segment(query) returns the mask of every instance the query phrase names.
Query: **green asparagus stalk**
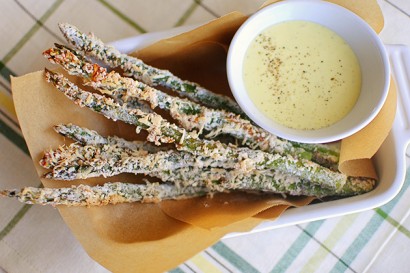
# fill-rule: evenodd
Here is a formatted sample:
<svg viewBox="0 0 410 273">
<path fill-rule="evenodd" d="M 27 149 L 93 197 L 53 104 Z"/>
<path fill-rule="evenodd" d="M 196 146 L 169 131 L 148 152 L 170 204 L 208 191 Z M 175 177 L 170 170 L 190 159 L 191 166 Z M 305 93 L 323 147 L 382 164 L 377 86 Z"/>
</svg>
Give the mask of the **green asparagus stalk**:
<svg viewBox="0 0 410 273">
<path fill-rule="evenodd" d="M 222 109 L 238 114 L 245 118 L 247 117 L 236 102 L 229 97 L 214 93 L 208 90 L 196 83 L 182 80 L 168 71 L 155 68 L 146 64 L 141 60 L 121 53 L 113 47 L 105 45 L 102 41 L 93 35 L 88 35 L 81 32 L 74 26 L 63 23 L 58 25 L 68 42 L 74 46 L 79 50 L 83 51 L 87 54 L 101 60 L 112 67 L 121 67 L 127 75 L 144 82 L 149 85 L 154 86 L 158 85 L 163 86 L 172 90 L 183 96 L 187 97 L 194 101 L 201 103 L 211 108 Z"/>
<path fill-rule="evenodd" d="M 348 177 L 347 181 L 340 191 L 343 195 L 347 196 L 351 196 L 366 193 L 372 191 L 375 187 L 377 182 L 378 181 L 372 178 L 360 177 Z"/>
<path fill-rule="evenodd" d="M 145 141 L 128 141 L 122 138 L 116 136 L 112 136 L 104 137 L 98 134 L 96 131 L 75 125 L 70 123 L 71 124 L 60 124 L 53 127 L 55 131 L 63 136 L 68 137 L 84 145 L 113 145 L 133 151 L 138 151 L 142 153 L 154 153 L 160 151 L 168 150 L 168 148 L 163 146 L 155 146 Z"/>
<path fill-rule="evenodd" d="M 148 141 L 153 142 L 157 145 L 164 143 L 171 143 L 175 142 L 174 138 L 182 139 L 186 133 L 186 131 L 182 130 L 177 126 L 166 121 L 159 115 L 155 113 L 148 113 L 144 112 L 139 109 L 129 109 L 124 105 L 117 104 L 111 99 L 100 95 L 85 91 L 80 89 L 61 74 L 52 72 L 46 69 L 45 71 L 46 80 L 54 85 L 69 98 L 81 107 L 87 107 L 96 112 L 102 114 L 106 117 L 115 121 L 120 120 L 126 123 L 135 125 L 137 128 L 137 132 L 143 129 L 149 131 Z M 189 135 L 189 138 L 196 138 L 192 135 Z"/>
<path fill-rule="evenodd" d="M 197 157 L 187 153 L 174 151 L 160 152 L 143 156 L 134 156 L 120 149 L 114 144 L 101 147 L 84 147 L 73 144 L 67 147 L 61 147 L 56 150 L 45 153 L 41 165 L 53 168 L 52 172 L 46 175 L 47 178 L 64 180 L 83 179 L 99 176 L 105 177 L 125 173 L 144 174 L 158 178 L 164 181 L 186 186 L 206 186 L 213 190 L 217 190 L 215 187 L 225 190 L 237 189 L 242 190 L 255 190 L 294 195 L 307 195 L 319 197 L 332 196 L 336 195 L 340 196 L 360 194 L 372 190 L 375 184 L 373 179 L 349 177 L 347 182 L 341 190 L 337 191 L 320 186 L 314 185 L 295 176 L 274 171 L 257 171 L 243 172 L 234 166 L 230 166 L 223 162 Z M 94 132 L 95 136 L 103 142 L 107 139 Z M 81 133 L 84 128 L 76 127 Z"/>
<path fill-rule="evenodd" d="M 120 120 L 137 126 L 137 130 L 143 129 L 149 132 L 148 140 L 157 144 L 164 143 L 174 143 L 178 150 L 219 160 L 231 161 L 236 163 L 240 163 L 242 168 L 247 169 L 271 169 L 293 174 L 317 184 L 330 186 L 337 189 L 343 187 L 347 179 L 344 174 L 332 171 L 308 160 L 296 159 L 288 155 L 282 156 L 278 154 L 270 154 L 257 150 L 253 150 L 246 148 L 239 148 L 216 141 L 210 141 L 198 139 L 196 135 L 191 135 L 183 129 L 175 125 L 170 123 L 155 113 L 145 113 L 139 110 L 130 110 L 100 95 L 82 90 L 60 74 L 46 70 L 45 74 L 47 80 L 53 84 L 70 99 L 80 106 L 85 106 L 95 111 L 115 120 Z"/>
<path fill-rule="evenodd" d="M 186 167 L 171 171 L 149 172 L 147 174 L 167 182 L 172 182 L 178 186 L 186 187 L 189 186 L 204 186 L 213 191 L 225 191 L 234 190 L 257 191 L 295 196 L 313 196 L 319 198 L 334 196 L 342 197 L 343 196 L 349 196 L 361 194 L 371 191 L 375 185 L 375 180 L 370 178 L 357 178 L 349 177 L 347 181 L 342 188 L 337 190 L 313 184 L 294 175 L 285 174 L 278 171 L 253 171 L 245 173 L 235 170 L 228 170 L 221 168 L 208 168 Z"/>
<path fill-rule="evenodd" d="M 296 176 L 275 171 L 251 171 L 245 172 L 219 162 L 211 160 L 204 161 L 194 157 L 190 154 L 175 151 L 159 152 L 138 157 L 127 156 L 127 154 L 112 148 L 107 149 L 113 154 L 107 154 L 103 147 L 80 147 L 74 144 L 67 147 L 62 147 L 53 152 L 53 157 L 46 153 L 42 160 L 48 168 L 53 170 L 44 177 L 51 179 L 63 180 L 84 179 L 101 176 L 108 177 L 122 173 L 144 174 L 160 179 L 165 182 L 171 182 L 179 186 L 205 186 L 213 191 L 238 190 L 248 190 L 295 195 L 305 195 L 319 197 L 357 195 L 374 189 L 375 181 L 371 179 L 349 177 L 347 182 L 342 188 L 337 190 L 313 184 Z"/>
<path fill-rule="evenodd" d="M 99 161 L 103 161 L 109 164 L 114 164 L 123 157 L 143 157 L 149 153 L 143 149 L 129 149 L 116 144 L 96 145 L 87 145 L 83 146 L 78 143 L 73 143 L 68 146 L 63 145 L 55 150 L 51 149 L 45 152 L 39 163 L 44 169 L 50 169 L 60 165 L 70 165 L 74 162 L 78 162 L 77 165 L 79 169 L 82 165 L 82 162 L 93 160 L 98 157 Z"/>
<path fill-rule="evenodd" d="M 225 187 L 218 187 L 210 188 L 190 186 L 182 187 L 173 185 L 156 183 L 138 184 L 115 182 L 111 183 L 106 183 L 101 186 L 90 186 L 86 185 L 72 186 L 69 188 L 44 188 L 26 187 L 20 190 L 0 190 L 0 196 L 12 198 L 16 198 L 21 202 L 28 204 L 50 205 L 55 206 L 59 205 L 72 206 L 100 206 L 112 204 L 139 202 L 146 203 L 156 203 L 165 200 L 178 200 L 203 196 L 212 192 L 212 188 L 218 191 L 226 191 Z M 358 194 L 358 190 L 351 181 L 345 184 L 344 188 L 352 187 L 355 193 Z M 359 189 L 363 189 L 373 184 L 369 179 L 369 184 Z"/>
<path fill-rule="evenodd" d="M 366 193 L 372 190 L 375 185 L 375 180 L 368 178 L 349 178 L 342 188 L 337 190 L 323 186 L 313 184 L 296 176 L 274 171 L 263 172 L 257 171 L 252 171 L 245 173 L 235 170 L 229 170 L 222 168 L 210 168 L 184 167 L 171 170 L 160 169 L 149 166 L 139 166 L 135 168 L 122 168 L 116 166 L 112 168 L 122 169 L 115 173 L 110 172 L 108 176 L 124 172 L 128 172 L 138 174 L 143 174 L 160 179 L 165 182 L 172 182 L 178 187 L 185 187 L 190 186 L 201 187 L 205 187 L 212 191 L 242 190 L 243 191 L 258 191 L 296 196 L 313 196 L 318 198 L 322 198 L 332 196 L 348 196 Z M 88 162 L 81 167 L 91 170 L 84 172 L 72 166 L 59 166 L 53 169 L 59 175 L 45 178 L 58 179 L 64 178 L 65 180 L 80 179 L 85 179 L 101 175 L 101 169 L 96 169 L 96 164 L 88 164 Z"/>
<path fill-rule="evenodd" d="M 248 119 L 237 103 L 228 97 L 219 95 L 205 89 L 195 83 L 184 81 L 173 75 L 168 71 L 155 68 L 147 65 L 142 60 L 121 53 L 113 47 L 105 45 L 101 40 L 92 34 L 87 35 L 74 26 L 66 23 L 61 23 L 59 26 L 61 31 L 69 43 L 78 49 L 104 62 L 112 67 L 121 67 L 126 75 L 142 81 L 149 85 L 153 86 L 157 85 L 164 86 L 185 95 L 192 100 L 200 103 L 211 108 L 224 110 L 235 114 L 239 114 L 243 119 Z M 302 147 L 306 151 L 312 153 L 314 161 L 320 163 L 335 167 L 335 161 L 337 165 L 339 157 L 339 150 L 325 145 L 314 145 L 310 144 L 298 145 L 295 142 L 295 148 Z"/>
<path fill-rule="evenodd" d="M 196 158 L 189 154 L 174 151 L 160 152 L 139 157 L 129 157 L 116 153 L 114 149 L 108 149 L 112 152 L 111 159 L 99 148 L 95 148 L 96 152 L 89 153 L 89 149 L 82 150 L 74 144 L 64 150 L 58 148 L 56 152 L 74 155 L 86 154 L 80 158 L 69 156 L 65 158 L 61 156 L 59 161 L 48 165 L 54 170 L 45 178 L 66 180 L 79 179 L 86 179 L 92 177 L 102 176 L 106 177 L 124 173 L 143 174 L 158 178 L 165 182 L 171 182 L 181 186 L 205 186 L 214 191 L 237 190 L 248 190 L 295 195 L 306 195 L 319 197 L 356 195 L 367 192 L 373 189 L 375 185 L 375 180 L 367 178 L 359 178 L 349 177 L 347 182 L 341 189 L 337 190 L 313 184 L 294 175 L 268 170 L 243 172 L 242 170 L 225 165 L 221 162 Z"/>
<path fill-rule="evenodd" d="M 181 124 L 185 129 L 190 130 L 196 129 L 201 131 L 203 129 L 211 132 L 206 136 L 213 137 L 222 134 L 228 134 L 242 141 L 243 144 L 254 149 L 260 149 L 264 151 L 272 153 L 289 154 L 298 158 L 314 159 L 312 161 L 318 162 L 327 167 L 331 167 L 337 170 L 338 156 L 338 150 L 332 149 L 324 145 L 318 145 L 304 144 L 303 148 L 298 144 L 281 139 L 260 128 L 232 113 L 224 112 L 226 111 L 206 108 L 193 102 L 171 96 L 144 84 L 122 76 L 114 71 L 108 73 L 106 69 L 96 64 L 89 63 L 78 53 L 70 49 L 63 46 L 55 45 L 58 47 L 47 50 L 43 53 L 50 62 L 59 64 L 71 74 L 83 77 L 90 85 L 103 93 L 108 94 L 113 97 L 128 101 L 139 100 L 144 100 L 149 102 L 152 107 L 157 107 L 170 111 L 171 116 Z"/>
<path fill-rule="evenodd" d="M 357 178 L 349 177 L 347 182 L 341 189 L 337 190 L 313 184 L 298 177 L 274 171 L 251 171 L 246 173 L 236 170 L 229 170 L 222 168 L 201 168 L 197 167 L 191 162 L 187 165 L 193 167 L 180 167 L 185 164 L 174 166 L 175 161 L 167 158 L 162 158 L 160 162 L 165 162 L 164 166 L 172 166 L 174 169 L 169 170 L 160 163 L 154 165 L 144 164 L 140 162 L 147 162 L 142 158 L 134 158 L 130 161 L 141 163 L 139 164 L 132 164 L 127 160 L 114 165 L 109 163 L 104 164 L 99 161 L 88 162 L 84 161 L 81 166 L 72 161 L 70 165 L 57 166 L 53 168 L 53 172 L 49 174 L 46 178 L 67 180 L 78 179 L 85 179 L 102 175 L 106 177 L 126 172 L 137 174 L 144 174 L 160 179 L 165 182 L 171 182 L 179 187 L 196 186 L 206 187 L 213 191 L 241 190 L 254 191 L 261 191 L 271 193 L 277 193 L 295 196 L 299 195 L 314 196 L 320 198 L 331 196 L 348 196 L 360 194 L 367 192 L 373 189 L 375 185 L 375 180 L 367 178 Z M 101 167 L 100 165 L 104 165 L 107 169 Z"/>
<path fill-rule="evenodd" d="M 55 150 L 46 151 L 39 164 L 46 169 L 50 169 L 52 172 L 45 174 L 45 178 L 60 180 L 84 179 L 88 178 L 101 176 L 108 177 L 123 173 L 143 174 L 147 174 L 164 170 L 170 171 L 181 168 L 192 166 L 198 166 L 202 168 L 211 167 L 217 167 L 234 168 L 238 165 L 199 156 L 194 156 L 189 153 L 172 150 L 164 151 L 143 155 L 138 155 L 123 148 L 114 145 L 94 146 L 81 146 L 75 143 L 68 146 L 62 146 Z"/>
<path fill-rule="evenodd" d="M 176 200 L 189 198 L 206 195 L 209 191 L 205 188 L 197 187 L 191 187 L 179 188 L 172 185 L 155 183 L 141 184 L 134 184 L 128 183 L 115 182 L 111 183 L 107 183 L 101 186 L 90 186 L 86 185 L 72 186 L 68 188 L 44 188 L 26 187 L 20 190 L 0 190 L 0 196 L 7 197 L 16 198 L 21 202 L 28 204 L 50 205 L 55 206 L 59 205 L 72 206 L 99 206 L 113 204 L 138 202 L 147 203 L 156 203 L 165 200 L 172 199 Z"/>
</svg>

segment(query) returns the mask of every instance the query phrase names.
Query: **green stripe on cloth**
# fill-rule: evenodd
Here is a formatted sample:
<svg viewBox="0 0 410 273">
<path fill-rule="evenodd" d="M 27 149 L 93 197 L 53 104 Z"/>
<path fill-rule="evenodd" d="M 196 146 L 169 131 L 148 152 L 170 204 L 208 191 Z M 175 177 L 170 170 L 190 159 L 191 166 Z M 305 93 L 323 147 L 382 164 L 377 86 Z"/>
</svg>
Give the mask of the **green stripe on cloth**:
<svg viewBox="0 0 410 273">
<path fill-rule="evenodd" d="M 184 271 L 183 270 L 179 268 L 176 268 L 170 271 L 167 272 L 171 273 L 184 273 Z"/>
<path fill-rule="evenodd" d="M 41 25 L 42 29 L 44 30 L 52 36 L 61 43 L 65 43 L 65 39 L 61 38 L 58 34 L 55 33 L 40 21 L 39 21 L 33 13 L 31 13 L 32 9 L 30 4 L 27 8 L 23 5 L 23 4 L 16 0 L 15 1 L 15 2 L 19 7 L 21 9 L 31 18 L 38 24 Z"/>
<path fill-rule="evenodd" d="M 40 28 L 42 26 L 36 22 L 29 30 L 18 42 L 13 48 L 12 50 L 8 52 L 5 56 L 0 62 L 0 74 L 4 77 L 9 81 L 9 79 L 10 75 L 16 75 L 14 74 L 10 74 L 11 71 L 10 70 L 6 68 L 6 65 L 15 55 L 30 39 Z M 40 17 L 39 22 L 43 23 L 51 16 L 60 5 L 62 2 L 62 0 L 58 0 L 53 3 L 53 5 Z"/>
<path fill-rule="evenodd" d="M 19 148 L 26 154 L 29 155 L 29 152 L 26 144 L 24 139 L 16 132 L 10 127 L 2 120 L 0 118 L 0 133 L 2 134 Z M 16 214 L 4 228 L 0 231 L 0 240 L 2 240 L 6 235 L 10 233 L 10 232 L 24 216 L 31 207 L 31 205 L 29 205 L 25 204 Z"/>
<path fill-rule="evenodd" d="M 331 272 L 334 273 L 344 272 L 347 268 L 353 261 L 365 246 L 383 222 L 383 218 L 382 218 L 377 214 L 375 214 L 368 223 L 363 229 L 359 236 L 354 239 L 352 243 L 342 256 L 332 269 Z"/>
<path fill-rule="evenodd" d="M 2 120 L 0 118 L 0 133 L 2 134 L 19 148 L 26 154 L 29 155 L 29 152 L 26 144 L 24 139 L 16 132 L 10 127 Z M 0 232 L 0 240 L 2 240 L 5 236 L 11 232 L 11 231 L 18 223 L 24 216 L 32 206 L 32 205 L 25 204 L 14 216 Z M 41 184 L 36 187 L 41 187 L 42 185 Z"/>
<path fill-rule="evenodd" d="M 329 254 L 333 254 L 331 250 L 340 240 L 349 228 L 359 215 L 360 214 L 350 214 L 341 218 L 333 229 L 327 236 L 327 237 L 323 242 L 323 247 L 319 248 L 309 260 L 305 264 L 301 271 L 304 272 L 315 272 L 316 270 Z"/>
<path fill-rule="evenodd" d="M 230 272 L 230 269 L 227 267 L 226 266 L 223 262 L 218 259 L 207 250 L 204 250 L 204 254 L 205 254 L 209 257 L 216 263 L 220 266 L 224 268 L 226 270 Z"/>
<path fill-rule="evenodd" d="M 5 64 L 4 62 L 0 61 L 0 73 L 3 78 L 9 82 L 10 82 L 10 76 L 16 76 L 16 73 L 15 73 L 8 68 Z"/>
<path fill-rule="evenodd" d="M 376 212 L 369 221 L 357 237 L 353 241 L 353 242 L 347 249 L 339 261 L 336 263 L 331 272 L 334 273 L 344 272 L 346 269 L 346 265 L 350 265 L 370 240 L 384 221 L 385 217 L 382 216 Z M 398 195 L 391 201 L 380 208 L 388 215 L 397 204 L 409 186 L 410 182 L 409 168 L 406 173 L 405 182 L 402 189 Z"/>
<path fill-rule="evenodd" d="M 212 15 L 216 18 L 220 17 L 222 16 L 218 14 L 218 13 L 214 11 L 208 6 L 203 3 L 202 0 L 193 0 L 199 5 L 206 11 Z"/>
<path fill-rule="evenodd" d="M 199 1 L 194 1 L 175 24 L 174 27 L 177 27 L 183 25 L 192 14 L 202 1 L 203 0 L 197 0 Z"/>
<path fill-rule="evenodd" d="M 243 272 L 250 273 L 257 273 L 258 271 L 250 264 L 244 259 L 233 251 L 225 244 L 221 242 L 219 242 L 212 246 L 212 249 L 229 262 L 237 268 Z"/>
<path fill-rule="evenodd" d="M 148 32 L 137 23 L 123 13 L 113 6 L 106 1 L 104 0 L 98 0 L 100 3 L 116 15 L 125 22 L 137 30 L 141 33 L 145 33 Z"/>
<path fill-rule="evenodd" d="M 294 242 L 288 249 L 284 254 L 279 261 L 271 271 L 273 273 L 277 273 L 284 272 L 290 267 L 293 262 L 302 251 L 314 235 L 324 222 L 324 220 L 318 220 L 320 221 L 315 221 L 308 224 L 303 230 L 303 231 Z"/>
<path fill-rule="evenodd" d="M 5 236 L 11 232 L 11 231 L 24 216 L 31 207 L 32 205 L 25 204 L 17 213 L 12 219 L 0 232 L 0 240 L 2 240 Z"/>
<path fill-rule="evenodd" d="M 7 139 L 13 143 L 21 150 L 26 154 L 29 155 L 29 152 L 25 141 L 23 137 L 16 132 L 10 127 L 2 120 L 0 118 L 0 133 L 6 137 Z"/>
<path fill-rule="evenodd" d="M 12 124 L 18 128 L 19 128 L 19 124 L 9 115 L 10 114 L 6 112 L 1 109 L 0 110 L 0 118 L 3 118 L 8 120 L 8 122 L 12 123 Z"/>
<path fill-rule="evenodd" d="M 388 213 L 387 213 L 380 208 L 377 208 L 376 211 L 379 215 L 387 221 L 393 226 L 397 228 L 398 230 L 399 231 L 405 235 L 406 237 L 410 238 L 410 231 L 403 226 L 397 221 L 388 215 Z"/>
<path fill-rule="evenodd" d="M 39 29 L 40 25 L 36 21 L 36 23 L 23 37 L 3 59 L 0 63 L 0 74 L 4 77 L 10 82 L 10 75 L 16 75 L 13 73 L 6 67 L 7 62 L 12 59 L 12 58 L 24 45 Z M 0 119 L 0 133 L 2 134 L 19 148 L 26 154 L 29 155 L 28 149 L 24 139 L 16 132 Z M 7 236 L 19 222 L 29 210 L 33 206 L 25 204 L 14 216 L 0 232 L 0 240 Z M 62 2 L 62 0 L 56 0 L 53 4 L 43 15 L 39 20 L 40 22 L 44 23 L 54 12 Z"/>
</svg>

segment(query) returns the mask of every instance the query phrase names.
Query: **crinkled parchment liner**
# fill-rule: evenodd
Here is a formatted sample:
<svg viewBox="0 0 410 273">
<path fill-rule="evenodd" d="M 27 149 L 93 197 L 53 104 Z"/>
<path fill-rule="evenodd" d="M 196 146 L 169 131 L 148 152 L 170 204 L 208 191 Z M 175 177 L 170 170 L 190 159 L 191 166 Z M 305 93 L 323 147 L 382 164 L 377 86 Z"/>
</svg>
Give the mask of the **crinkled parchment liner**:
<svg viewBox="0 0 410 273">
<path fill-rule="evenodd" d="M 248 231 L 265 219 L 274 219 L 291 206 L 302 206 L 311 202 L 312 198 L 291 198 L 285 199 L 280 196 L 261 196 L 238 193 L 217 194 L 212 198 L 206 197 L 180 201 L 167 201 L 157 204 L 122 204 L 113 206 L 82 208 L 58 207 L 63 218 L 90 256 L 105 267 L 114 272 L 160 272 L 174 267 L 215 242 L 227 233 L 233 232 Z M 54 132 L 51 126 L 61 123 L 73 123 L 96 130 L 104 135 L 117 135 L 130 139 L 142 139 L 145 134 L 136 135 L 133 127 L 119 122 L 114 122 L 88 110 L 77 107 L 45 81 L 41 71 L 11 79 L 15 105 L 20 124 L 39 176 L 45 172 L 37 163 L 45 150 L 70 142 Z M 235 12 L 222 17 L 185 34 L 161 41 L 145 49 L 135 53 L 148 63 L 170 70 L 183 78 L 198 82 L 212 90 L 230 95 L 226 77 L 225 65 L 226 51 L 234 33 L 247 17 L 242 14 Z M 371 168 L 370 159 L 380 145 L 390 128 L 394 117 L 395 91 L 393 87 L 389 100 L 391 105 L 386 105 L 381 125 L 374 126 L 377 130 L 377 140 L 366 152 L 352 153 L 345 162 L 352 158 L 356 162 L 364 161 Z M 378 33 L 383 25 L 383 18 L 376 1 L 351 1 L 333 1 L 349 8 L 367 20 Z M 95 185 L 110 181 L 140 182 L 142 178 L 130 175 L 122 175 L 111 178 L 100 178 L 69 182 L 70 185 L 84 183 Z M 68 182 L 54 181 L 41 179 L 45 187 L 66 187 Z M 365 135 L 374 134 L 374 129 Z M 357 143 L 353 136 L 352 144 Z M 349 142 L 345 149 L 350 150 Z"/>
</svg>

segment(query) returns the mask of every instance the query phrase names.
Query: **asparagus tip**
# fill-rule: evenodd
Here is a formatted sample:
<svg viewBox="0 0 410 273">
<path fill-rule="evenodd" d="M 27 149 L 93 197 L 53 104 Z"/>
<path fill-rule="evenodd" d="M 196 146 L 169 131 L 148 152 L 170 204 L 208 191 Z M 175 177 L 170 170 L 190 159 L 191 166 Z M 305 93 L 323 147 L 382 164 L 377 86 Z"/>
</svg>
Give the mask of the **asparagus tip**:
<svg viewBox="0 0 410 273">
<path fill-rule="evenodd" d="M 62 136 L 67 136 L 67 134 L 66 130 L 67 126 L 70 126 L 70 124 L 57 124 L 52 127 L 54 131 Z"/>
<path fill-rule="evenodd" d="M 52 172 L 48 172 L 44 174 L 43 173 L 43 178 L 48 179 L 54 179 L 54 176 Z"/>
<path fill-rule="evenodd" d="M 58 124 L 56 125 L 55 125 L 52 127 L 55 132 L 60 133 L 62 127 L 63 129 L 64 125 L 65 124 Z"/>
<path fill-rule="evenodd" d="M 57 78 L 58 74 L 46 68 L 44 68 L 44 73 L 46 81 L 49 82 L 55 83 L 57 82 Z"/>
<path fill-rule="evenodd" d="M 68 51 L 72 53 L 77 56 L 81 55 L 80 54 L 79 52 L 65 45 L 63 45 L 58 43 L 54 43 L 54 46 L 58 49 L 63 51 L 63 53 L 64 53 Z"/>
<path fill-rule="evenodd" d="M 15 197 L 17 192 L 17 190 L 0 190 L 0 197 Z"/>
<path fill-rule="evenodd" d="M 52 63 L 55 63 L 56 57 L 57 56 L 62 54 L 65 49 L 68 50 L 68 48 L 62 45 L 56 43 L 54 44 L 56 48 L 50 48 L 44 51 L 43 51 L 42 55 L 46 58 Z"/>
<path fill-rule="evenodd" d="M 58 26 L 61 32 L 65 35 L 66 35 L 68 31 L 73 30 L 77 30 L 78 32 L 78 30 L 75 26 L 68 23 L 58 23 Z"/>
<path fill-rule="evenodd" d="M 78 28 L 70 24 L 66 23 L 59 23 L 58 25 L 61 32 L 69 43 L 78 48 L 80 48 L 83 50 L 86 48 L 82 48 L 85 46 L 84 41 L 81 37 L 83 34 Z"/>
<path fill-rule="evenodd" d="M 83 56 L 78 52 L 64 45 L 63 45 L 56 43 L 54 44 L 55 48 L 50 48 L 44 51 L 43 51 L 42 55 L 52 63 L 55 64 L 59 64 L 64 60 L 61 58 L 67 58 L 75 60 L 78 59 L 83 59 Z"/>
</svg>

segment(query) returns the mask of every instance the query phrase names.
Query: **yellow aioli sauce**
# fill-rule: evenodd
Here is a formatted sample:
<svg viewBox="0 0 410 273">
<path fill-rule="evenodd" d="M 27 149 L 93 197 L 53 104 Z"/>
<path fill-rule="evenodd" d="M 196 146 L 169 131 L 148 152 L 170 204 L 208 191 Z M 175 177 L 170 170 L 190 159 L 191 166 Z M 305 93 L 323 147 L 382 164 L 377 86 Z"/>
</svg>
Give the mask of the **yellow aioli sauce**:
<svg viewBox="0 0 410 273">
<path fill-rule="evenodd" d="M 290 21 L 272 26 L 261 32 L 249 46 L 243 65 L 245 86 L 251 99 L 260 110 L 268 117 L 285 126 L 292 128 L 310 130 L 326 127 L 340 120 L 352 109 L 358 98 L 361 87 L 361 75 L 359 62 L 349 45 L 339 36 L 329 29 L 318 24 L 306 21 Z"/>
</svg>

